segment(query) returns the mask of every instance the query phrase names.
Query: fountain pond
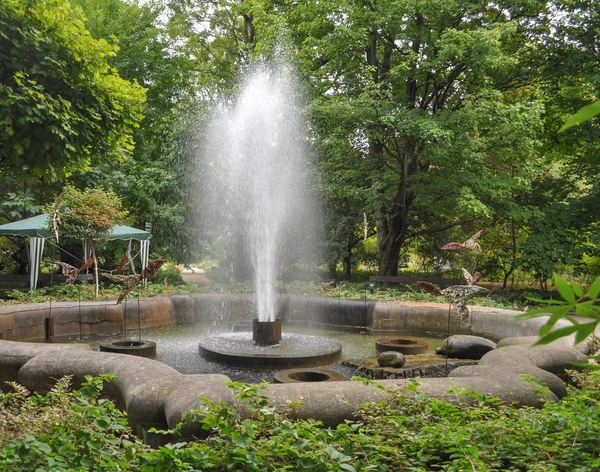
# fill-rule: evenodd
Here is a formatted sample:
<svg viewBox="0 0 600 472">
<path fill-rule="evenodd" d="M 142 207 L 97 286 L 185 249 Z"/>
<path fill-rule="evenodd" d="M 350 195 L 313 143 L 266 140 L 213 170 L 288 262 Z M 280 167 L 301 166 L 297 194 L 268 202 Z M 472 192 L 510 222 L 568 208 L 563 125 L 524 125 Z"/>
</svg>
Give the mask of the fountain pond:
<svg viewBox="0 0 600 472">
<path fill-rule="evenodd" d="M 234 331 L 215 334 L 213 327 L 190 325 L 186 324 L 152 329 L 130 330 L 123 332 L 101 335 L 54 337 L 53 343 L 86 343 L 97 351 L 101 342 L 126 340 L 138 341 L 150 339 L 156 342 L 156 359 L 185 374 L 226 374 L 231 380 L 254 383 L 264 381 L 272 382 L 275 373 L 285 367 L 278 368 L 273 366 L 265 368 L 252 367 L 242 361 L 236 365 L 226 365 L 208 360 L 199 355 L 199 342 L 222 342 L 225 349 L 235 350 L 246 345 L 253 345 L 250 331 Z M 291 324 L 285 326 L 285 331 L 282 337 L 282 348 L 287 343 L 294 349 L 304 352 L 316 349 L 323 349 L 324 345 L 339 343 L 342 347 L 341 360 L 373 358 L 377 356 L 376 339 L 380 337 L 409 336 L 427 343 L 431 353 L 441 344 L 444 336 L 436 333 L 415 333 L 399 332 L 371 333 L 366 330 L 357 330 L 351 331 L 332 328 L 326 329 L 301 326 Z M 348 379 L 358 374 L 355 368 L 336 362 L 329 365 L 320 365 L 319 367 L 341 373 Z M 267 353 L 272 352 L 278 346 L 264 346 L 257 349 Z"/>
</svg>

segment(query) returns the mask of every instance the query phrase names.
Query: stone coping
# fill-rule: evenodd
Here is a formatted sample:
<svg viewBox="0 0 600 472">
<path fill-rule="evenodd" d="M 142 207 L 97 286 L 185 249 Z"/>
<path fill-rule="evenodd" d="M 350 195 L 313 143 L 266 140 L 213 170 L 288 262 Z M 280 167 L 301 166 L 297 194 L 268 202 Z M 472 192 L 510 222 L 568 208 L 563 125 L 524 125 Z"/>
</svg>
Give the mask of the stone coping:
<svg viewBox="0 0 600 472">
<path fill-rule="evenodd" d="M 112 300 L 88 302 L 59 302 L 0 306 L 0 339 L 22 341 L 34 341 L 45 340 L 47 333 L 47 319 L 52 319 L 54 336 L 111 333 L 138 327 L 151 328 L 189 323 L 212 323 L 218 318 L 222 323 L 239 322 L 250 322 L 253 317 L 253 298 L 251 294 L 192 294 L 133 299 L 129 299 L 118 305 Z M 460 334 L 472 334 L 496 340 L 518 336 L 536 336 L 540 327 L 546 321 L 545 317 L 517 321 L 512 318 L 518 311 L 476 306 L 471 307 L 471 328 L 460 322 L 447 304 L 355 300 L 295 295 L 285 295 L 278 298 L 278 310 L 284 323 L 310 323 L 316 325 L 366 329 L 384 335 L 386 331 L 430 332 Z M 565 321 L 559 321 L 558 326 L 570 324 Z"/>
<path fill-rule="evenodd" d="M 218 401 L 233 402 L 233 393 L 227 386 L 228 377 L 214 374 L 185 375 L 157 361 L 133 356 L 93 351 L 86 345 L 41 344 L 4 340 L 0 340 L 0 381 L 17 381 L 33 391 L 46 392 L 58 378 L 70 375 L 77 386 L 87 375 L 114 374 L 118 379 L 107 384 L 105 392 L 116 401 L 117 405 L 127 411 L 130 423 L 136 432 L 147 440 L 146 431 L 152 427 L 166 428 L 175 426 L 185 413 L 198 407 L 200 395 Z M 526 344 L 508 343 L 486 354 L 476 366 L 461 367 L 452 372 L 450 378 L 420 378 L 418 392 L 449 401 L 473 401 L 460 389 L 473 390 L 516 405 L 539 406 L 546 400 L 557 400 L 567 392 L 560 376 L 576 362 L 587 363 L 587 357 L 564 340 L 551 345 L 532 348 L 528 346 L 534 338 L 527 338 Z M 202 321 L 208 319 L 215 305 L 234 314 L 248 307 L 251 298 L 243 296 L 177 296 L 129 301 L 121 306 L 103 302 L 88 302 L 74 308 L 72 304 L 53 303 L 52 312 L 40 306 L 0 306 L 0 331 L 4 339 L 25 333 L 25 338 L 39 333 L 39 323 L 54 317 L 55 333 L 80 327 L 80 321 L 88 329 L 123 324 L 129 316 L 139 316 L 145 327 L 167 322 Z M 379 380 L 390 392 L 359 382 L 326 382 L 269 384 L 265 391 L 271 405 L 279 409 L 286 409 L 290 401 L 303 399 L 304 403 L 292 412 L 295 417 L 320 419 L 328 427 L 354 417 L 355 407 L 366 402 L 393 401 L 392 391 L 402 390 L 412 381 L 407 379 Z M 449 319 L 447 305 L 393 303 L 319 299 L 315 297 L 289 297 L 284 303 L 286 320 L 295 319 L 300 309 L 310 309 L 304 316 L 324 315 L 326 324 L 352 325 L 363 320 L 363 327 L 405 329 L 427 325 L 427 320 L 434 327 Z M 473 334 L 495 338 L 534 336 L 545 318 L 517 322 L 512 318 L 516 311 L 477 308 L 473 310 Z M 538 385 L 522 378 L 521 374 L 532 376 L 551 390 L 545 397 L 540 393 Z M 187 434 L 200 436 L 206 434 L 195 424 L 188 424 Z"/>
</svg>

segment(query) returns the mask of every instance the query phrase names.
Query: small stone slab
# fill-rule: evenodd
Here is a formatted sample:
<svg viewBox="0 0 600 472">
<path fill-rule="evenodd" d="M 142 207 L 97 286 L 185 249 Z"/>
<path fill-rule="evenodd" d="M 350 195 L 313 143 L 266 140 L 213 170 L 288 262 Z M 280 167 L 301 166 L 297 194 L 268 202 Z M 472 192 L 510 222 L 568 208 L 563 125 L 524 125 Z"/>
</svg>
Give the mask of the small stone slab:
<svg viewBox="0 0 600 472">
<path fill-rule="evenodd" d="M 401 368 L 380 367 L 375 358 L 365 359 L 349 359 L 342 361 L 342 364 L 356 369 L 356 375 L 375 380 L 390 379 L 408 379 L 417 377 L 426 378 L 435 378 L 446 377 L 450 371 L 460 366 L 475 365 L 477 361 L 472 361 L 450 360 L 446 358 L 433 358 L 429 356 L 415 360 L 421 356 L 415 356 L 411 357 L 407 365 Z"/>
<path fill-rule="evenodd" d="M 469 335 L 454 335 L 445 339 L 440 347 L 436 349 L 436 353 L 459 359 L 472 359 L 476 360 L 480 359 L 486 354 L 496 348 L 496 343 L 488 339 L 482 337 Z"/>
</svg>

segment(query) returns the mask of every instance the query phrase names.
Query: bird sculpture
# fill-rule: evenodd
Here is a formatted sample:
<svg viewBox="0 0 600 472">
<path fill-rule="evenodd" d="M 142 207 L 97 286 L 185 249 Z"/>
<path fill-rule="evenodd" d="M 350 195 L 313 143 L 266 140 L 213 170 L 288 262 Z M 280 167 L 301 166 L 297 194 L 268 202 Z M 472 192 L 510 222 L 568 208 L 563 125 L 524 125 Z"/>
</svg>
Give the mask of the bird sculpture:
<svg viewBox="0 0 600 472">
<path fill-rule="evenodd" d="M 483 232 L 483 230 L 480 230 L 470 238 L 466 241 L 462 243 L 452 242 L 445 245 L 440 249 L 445 250 L 456 250 L 469 249 L 477 251 L 481 251 L 481 247 L 477 241 Z"/>
<path fill-rule="evenodd" d="M 101 274 L 106 277 L 115 282 L 123 284 L 123 288 L 121 293 L 118 299 L 116 304 L 120 304 L 124 298 L 126 298 L 130 291 L 134 289 L 137 286 L 141 279 L 141 274 L 125 275 L 121 275 L 106 273 Z"/>
<path fill-rule="evenodd" d="M 477 295 L 490 292 L 489 290 L 483 287 L 476 285 L 454 285 L 442 290 L 442 294 L 449 303 L 452 304 L 459 314 L 461 320 L 469 322 L 469 311 L 467 307 L 467 302 Z"/>
<path fill-rule="evenodd" d="M 132 255 L 131 254 L 131 241 L 129 241 L 129 244 L 125 253 L 121 258 L 117 267 L 114 272 L 120 272 L 123 268 L 126 262 L 128 262 L 131 269 L 132 274 L 136 274 L 135 266 Z"/>
<path fill-rule="evenodd" d="M 124 275 L 120 275 L 103 272 L 102 275 L 115 282 L 123 283 L 123 288 L 116 304 L 120 304 L 127 296 L 139 283 L 142 279 L 146 279 L 152 277 L 166 261 L 166 259 L 158 258 L 160 259 L 150 260 L 147 266 L 140 274 Z"/>
<path fill-rule="evenodd" d="M 418 285 L 428 292 L 438 296 L 443 296 L 457 311 L 461 320 L 467 322 L 470 328 L 469 311 L 467 307 L 467 302 L 478 294 L 489 293 L 488 289 L 474 284 L 479 278 L 478 272 L 473 276 L 463 268 L 462 269 L 467 285 L 453 285 L 442 290 L 439 286 L 428 282 L 417 282 Z"/>
<path fill-rule="evenodd" d="M 87 261 L 79 268 L 73 266 L 67 263 L 63 262 L 58 262 L 62 269 L 62 273 L 66 278 L 67 283 L 71 288 L 80 272 L 87 269 L 92 265 L 94 261 L 94 257 L 92 257 Z"/>
<path fill-rule="evenodd" d="M 462 268 L 462 270 L 463 276 L 468 285 L 473 285 L 479 280 L 480 274 L 479 272 L 475 272 L 472 276 L 466 269 Z"/>
<path fill-rule="evenodd" d="M 64 192 L 61 192 L 56 199 L 52 216 L 52 221 L 53 229 L 55 237 L 57 244 L 59 241 L 59 233 L 58 229 L 61 224 L 59 209 L 62 198 Z"/>
</svg>

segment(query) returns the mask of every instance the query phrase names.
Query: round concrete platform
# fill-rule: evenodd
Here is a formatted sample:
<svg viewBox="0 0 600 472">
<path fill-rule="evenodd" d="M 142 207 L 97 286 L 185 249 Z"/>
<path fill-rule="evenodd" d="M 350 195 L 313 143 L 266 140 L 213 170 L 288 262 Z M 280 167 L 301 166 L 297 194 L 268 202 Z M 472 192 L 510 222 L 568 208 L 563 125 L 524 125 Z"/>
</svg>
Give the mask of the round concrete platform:
<svg viewBox="0 0 600 472">
<path fill-rule="evenodd" d="M 336 342 L 315 336 L 311 336 L 288 333 L 283 333 L 280 344 L 268 346 L 256 346 L 252 338 L 252 333 L 240 332 L 224 333 L 201 340 L 199 344 L 199 353 L 204 359 L 222 364 L 264 369 L 277 368 L 315 367 L 333 364 L 341 360 L 342 345 Z"/>
</svg>

